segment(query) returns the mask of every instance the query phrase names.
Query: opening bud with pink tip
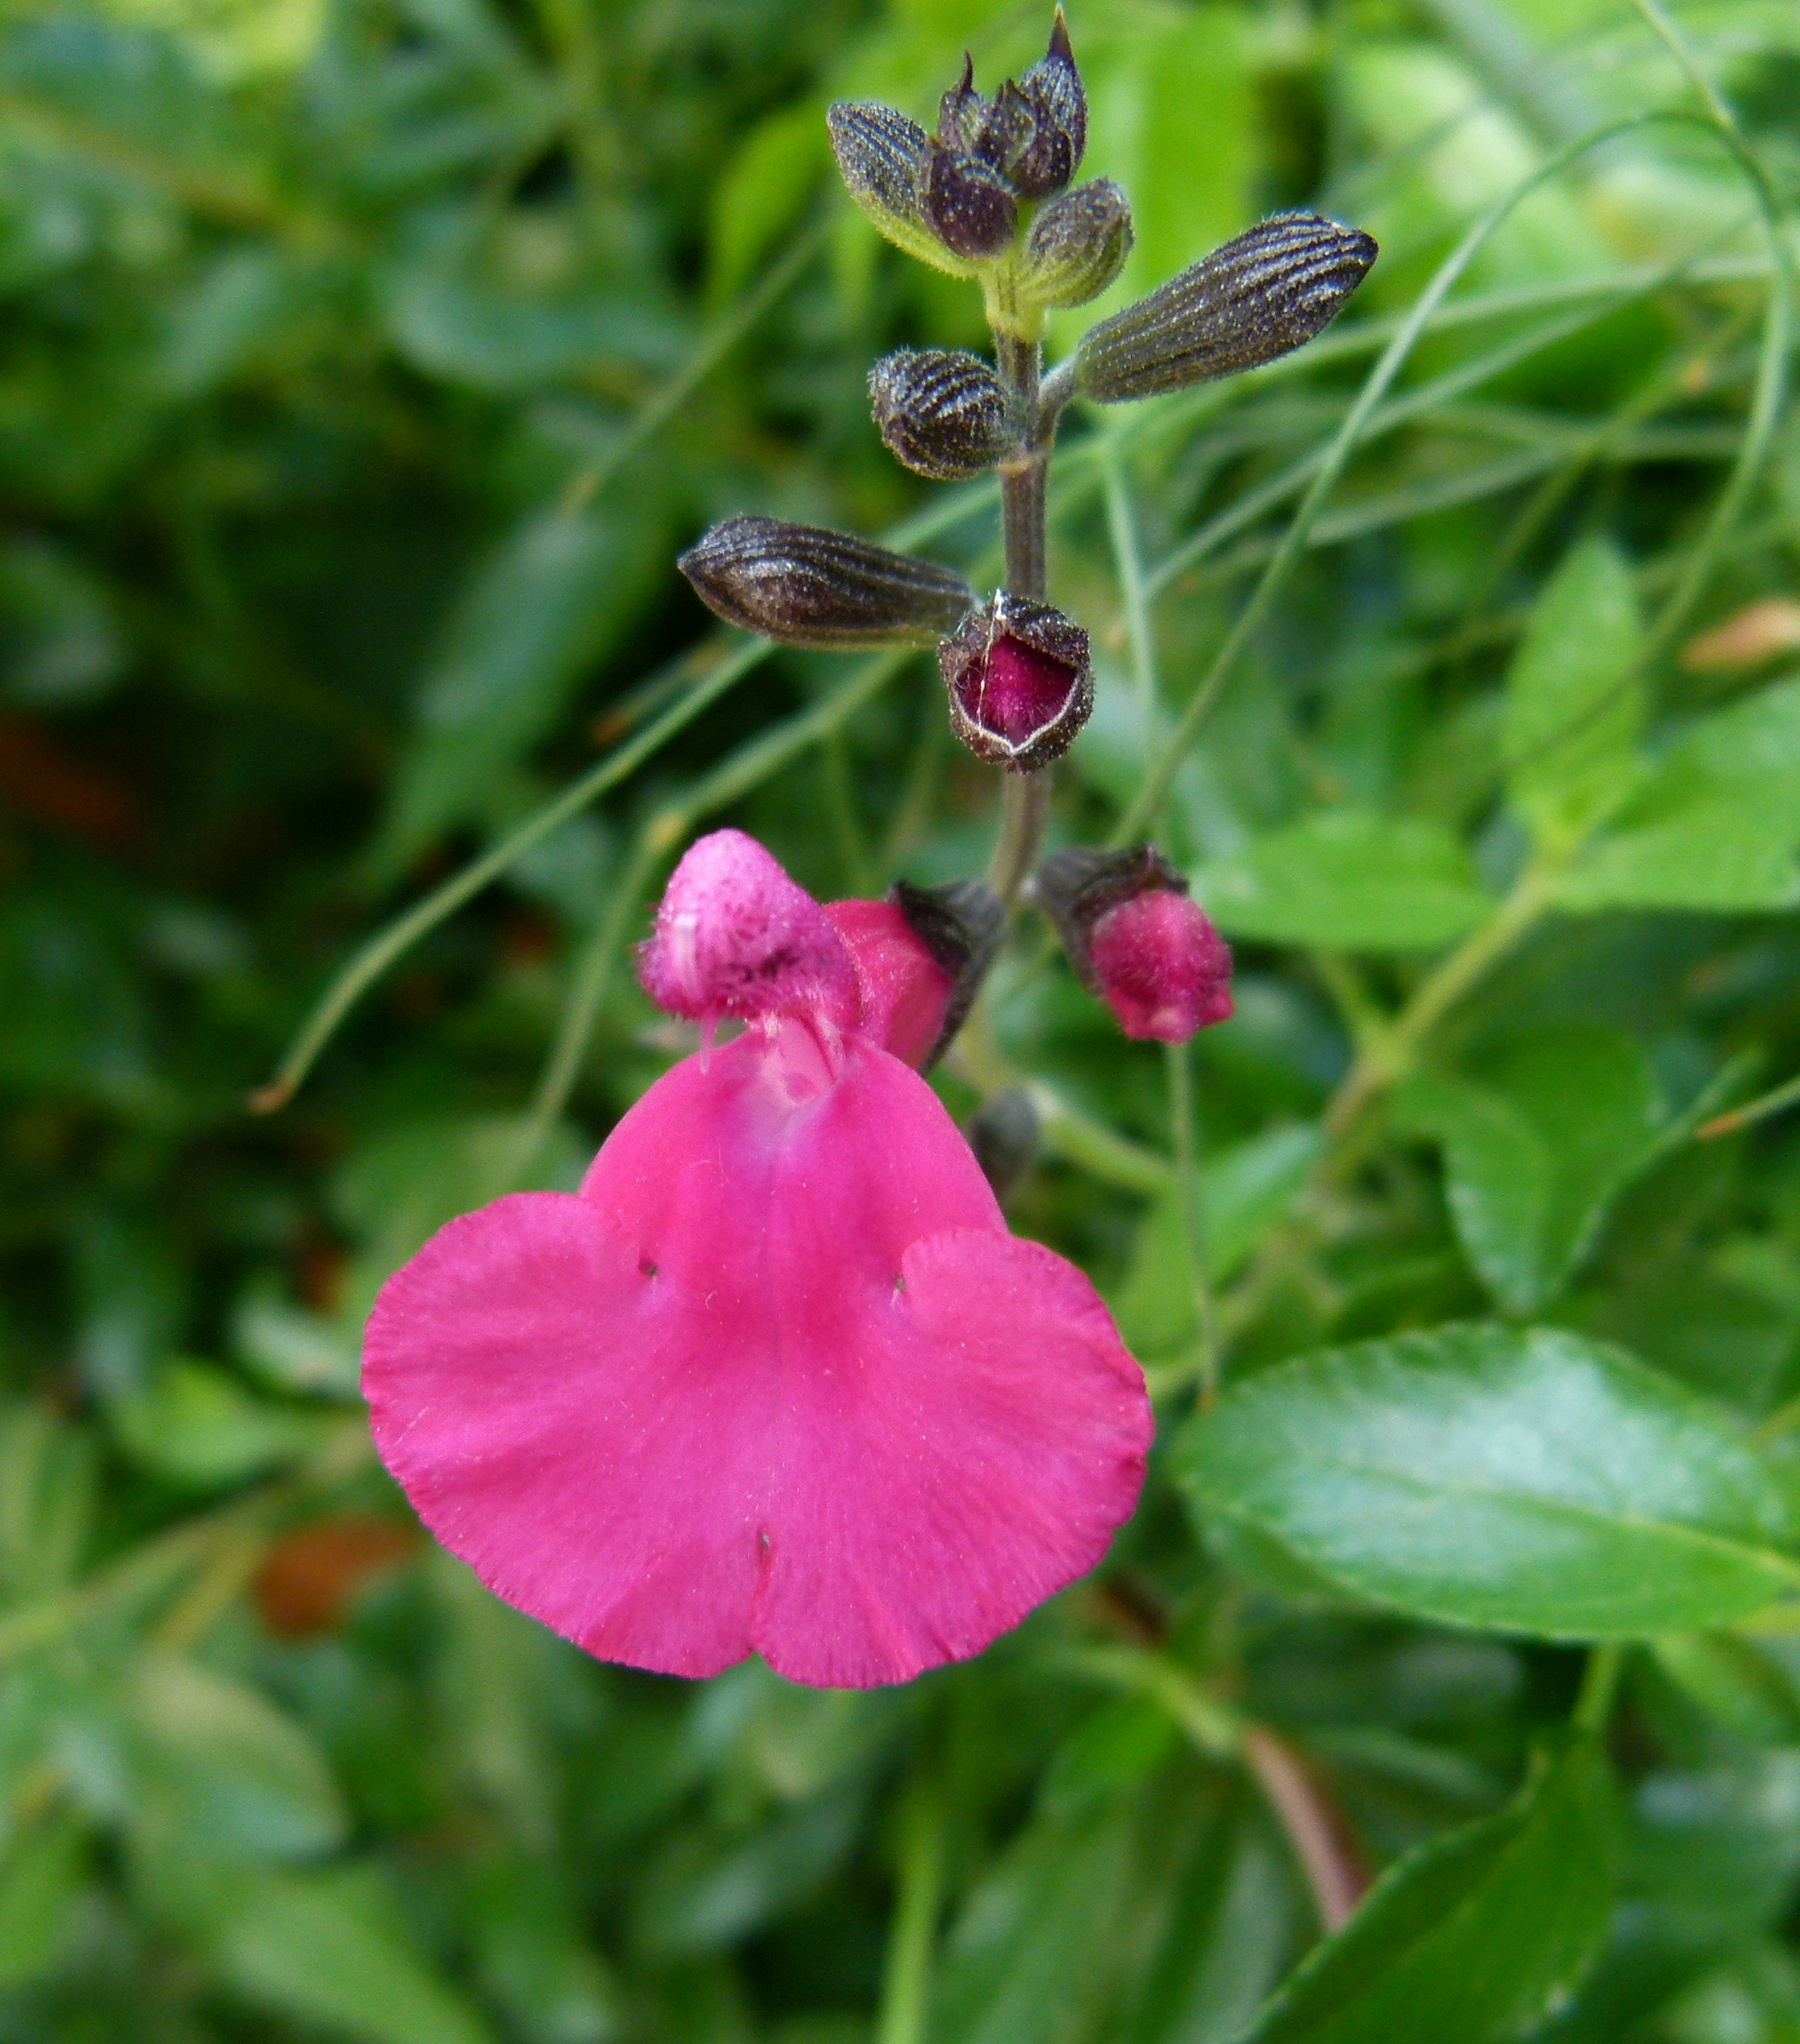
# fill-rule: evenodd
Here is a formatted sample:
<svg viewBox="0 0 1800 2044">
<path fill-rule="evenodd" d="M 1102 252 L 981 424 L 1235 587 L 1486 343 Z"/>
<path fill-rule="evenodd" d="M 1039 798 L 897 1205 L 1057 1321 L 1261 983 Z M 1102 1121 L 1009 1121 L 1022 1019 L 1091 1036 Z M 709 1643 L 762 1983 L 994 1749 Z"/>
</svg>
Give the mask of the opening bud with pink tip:
<svg viewBox="0 0 1800 2044">
<path fill-rule="evenodd" d="M 953 731 L 977 758 L 1015 771 L 1036 771 L 1061 756 L 1086 722 L 1094 704 L 1087 633 L 1061 613 L 1042 603 L 1003 593 L 969 617 L 938 648 Z"/>
<path fill-rule="evenodd" d="M 1186 882 L 1152 846 L 1144 845 L 1111 854 L 1080 849 L 1063 851 L 1045 863 L 1034 879 L 1034 897 L 1056 928 L 1082 984 L 1110 1005 L 1126 1037 L 1180 1044 L 1203 1027 L 1226 1020 L 1232 1014 L 1230 950 L 1205 914 L 1188 896 Z"/>
</svg>

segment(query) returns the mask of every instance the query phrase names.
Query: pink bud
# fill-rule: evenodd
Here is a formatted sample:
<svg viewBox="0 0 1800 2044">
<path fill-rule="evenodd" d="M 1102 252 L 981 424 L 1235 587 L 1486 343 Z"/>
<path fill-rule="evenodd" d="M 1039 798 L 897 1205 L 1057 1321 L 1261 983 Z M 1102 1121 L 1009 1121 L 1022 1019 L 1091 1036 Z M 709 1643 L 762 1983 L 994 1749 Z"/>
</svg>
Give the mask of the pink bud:
<svg viewBox="0 0 1800 2044">
<path fill-rule="evenodd" d="M 811 1012 L 839 1028 L 854 1026 L 858 1009 L 857 974 L 850 955 L 820 905 L 789 878 L 768 851 L 743 832 L 725 828 L 697 840 L 676 866 L 658 907 L 654 934 L 639 949 L 639 975 L 648 997 L 668 1012 L 710 1026 L 727 1016 L 745 1019 Z"/>
<path fill-rule="evenodd" d="M 1230 951 L 1204 912 L 1183 893 L 1158 886 L 1107 909 L 1093 924 L 1088 939 L 1088 959 L 1100 990 L 1113 1009 L 1126 1037 L 1184 1043 L 1200 1028 L 1228 1019 L 1233 1012 Z"/>
<path fill-rule="evenodd" d="M 915 1069 L 922 1066 L 938 1043 L 956 983 L 953 975 L 935 959 L 898 904 L 888 901 L 850 899 L 825 905 L 824 912 L 850 952 L 861 995 L 860 1032 Z"/>
</svg>

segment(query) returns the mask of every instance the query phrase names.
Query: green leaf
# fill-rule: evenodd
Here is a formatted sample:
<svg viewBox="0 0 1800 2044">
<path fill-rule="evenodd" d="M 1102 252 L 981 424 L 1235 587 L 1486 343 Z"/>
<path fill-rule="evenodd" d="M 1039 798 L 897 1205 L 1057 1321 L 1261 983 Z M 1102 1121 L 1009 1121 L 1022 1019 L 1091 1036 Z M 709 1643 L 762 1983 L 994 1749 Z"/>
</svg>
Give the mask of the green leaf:
<svg viewBox="0 0 1800 2044">
<path fill-rule="evenodd" d="M 1131 1801 L 1117 1796 L 1072 1817 L 1042 1817 L 1025 1828 L 973 1888 L 946 1943 L 933 2036 L 942 2044 L 1052 2044 L 1069 2034 L 1092 2034 L 1092 2019 L 1123 1952 L 1123 1927 L 1131 1873 Z"/>
<path fill-rule="evenodd" d="M 1724 912 L 1779 909 L 1800 901 L 1800 678 L 1786 682 L 1698 721 L 1663 753 L 1560 885 L 1557 899 L 1564 908 L 1583 911 L 1614 908 L 1666 909 Z"/>
<path fill-rule="evenodd" d="M 1399 1127 L 1430 1137 L 1443 1145 L 1449 1206 L 1465 1252 L 1499 1303 L 1515 1313 L 1532 1312 L 1563 1287 L 1591 1247 L 1611 1200 L 1656 1154 L 1664 1117 L 1660 1089 L 1641 1047 L 1624 1033 L 1594 1027 L 1533 1033 L 1484 1059 L 1481 1082 L 1446 1074 L 1418 1074 L 1398 1089 L 1393 1105 Z"/>
<path fill-rule="evenodd" d="M 147 1795 L 155 1800 L 161 1819 L 178 1828 L 186 1840 L 217 1851 L 271 1860 L 305 1858 L 333 1849 L 343 1842 L 349 1819 L 336 1784 L 316 1746 L 300 1727 L 254 1689 L 171 1654 L 148 1651 L 140 1660 L 127 1693 L 129 1716 L 147 1754 Z"/>
<path fill-rule="evenodd" d="M 1353 809 L 1322 812 L 1256 840 L 1240 854 L 1208 863 L 1193 876 L 1193 896 L 1229 936 L 1349 951 L 1401 951 L 1437 948 L 1467 934 L 1485 919 L 1494 906 L 1459 843 L 1442 827 L 1420 820 Z"/>
<path fill-rule="evenodd" d="M 1539 597 L 1508 676 L 1505 703 L 1504 743 L 1510 800 L 1540 843 L 1553 850 L 1576 842 L 1612 807 L 1634 777 L 1643 708 L 1642 688 L 1634 670 L 1643 633 L 1635 586 L 1629 564 L 1610 540 L 1595 536 L 1571 550 Z"/>
<path fill-rule="evenodd" d="M 83 1825 L 71 1813 L 57 1813 L 16 1838 L 0 1867 L 0 1988 L 14 1988 L 52 1970 L 57 1965 L 75 1929 L 76 1911 L 87 1877 L 87 1857 Z"/>
<path fill-rule="evenodd" d="M 1671 1635 L 1655 1642 L 1655 1655 L 1663 1673 L 1692 1702 L 1739 1738 L 1752 1743 L 1776 1746 L 1800 1746 L 1800 1696 L 1793 1671 L 1779 1658 L 1774 1646 L 1736 1634 L 1694 1634 Z"/>
<path fill-rule="evenodd" d="M 858 1796 L 839 1789 L 783 1813 L 741 1840 L 727 1842 L 697 1831 L 675 1834 L 636 1887 L 635 1941 L 645 1956 L 661 1960 L 719 1949 L 780 1918 L 839 1871 L 855 1844 L 861 1812 Z"/>
<path fill-rule="evenodd" d="M 1313 1952 L 1264 2012 L 1242 2044 L 1484 2044 L 1529 2029 L 1565 2001 L 1594 1958 L 1607 1927 L 1616 1873 L 1618 1820 L 1608 1765 L 1595 1742 L 1577 1739 L 1566 1746 L 1506 1808 L 1419 1848 L 1385 1874 L 1346 1925 Z"/>
<path fill-rule="evenodd" d="M 721 309 L 751 281 L 770 252 L 800 217 L 812 189 L 831 159 L 823 106 L 811 98 L 770 116 L 751 130 L 712 188 L 708 243 L 708 297 L 716 309 Z"/>
<path fill-rule="evenodd" d="M 349 1868 L 319 1875 L 262 1877 L 244 1894 L 213 1954 L 221 1977 L 244 1998 L 284 2017 L 326 2027 L 365 2044 L 488 2044 L 489 2031 L 472 2008 L 424 1962 L 413 1945 L 379 1881 L 367 1869 Z"/>
<path fill-rule="evenodd" d="M 1232 1388 L 1177 1440 L 1174 1468 L 1205 1516 L 1249 1531 L 1341 1590 L 1442 1622 L 1566 1639 L 1639 1637 L 1727 1623 L 1800 1587 L 1800 1566 L 1777 1547 L 1790 1527 L 1776 1476 L 1714 1407 L 1617 1351 L 1560 1331 L 1475 1324 L 1372 1341 L 1296 1358 Z"/>
<path fill-rule="evenodd" d="M 1201 1193 L 1209 1282 L 1217 1285 L 1227 1280 L 1239 1270 L 1265 1232 L 1283 1216 L 1304 1185 L 1321 1148 L 1320 1132 L 1311 1125 L 1287 1125 L 1265 1132 L 1208 1160 L 1201 1170 Z M 1185 1225 L 1179 1197 L 1172 1189 L 1157 1201 L 1141 1223 L 1129 1272 L 1116 1304 L 1120 1331 L 1128 1346 L 1140 1355 L 1162 1354 L 1192 1339 L 1196 1331 Z"/>
<path fill-rule="evenodd" d="M 324 1416 L 274 1406 L 255 1397 L 231 1374 L 199 1362 L 178 1361 L 167 1366 L 148 1389 L 116 1401 L 109 1413 L 120 1443 L 139 1465 L 178 1484 L 209 1489 L 228 1485 L 298 1458 L 320 1443 Z"/>
</svg>

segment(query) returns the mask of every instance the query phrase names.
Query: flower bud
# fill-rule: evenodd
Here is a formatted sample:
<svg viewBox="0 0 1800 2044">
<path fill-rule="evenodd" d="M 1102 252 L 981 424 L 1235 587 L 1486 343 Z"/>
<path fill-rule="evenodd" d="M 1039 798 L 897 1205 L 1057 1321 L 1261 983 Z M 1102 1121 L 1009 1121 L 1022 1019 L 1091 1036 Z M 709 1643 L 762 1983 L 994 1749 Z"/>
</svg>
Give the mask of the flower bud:
<svg viewBox="0 0 1800 2044">
<path fill-rule="evenodd" d="M 901 463 L 915 473 L 942 481 L 966 479 L 994 467 L 1015 448 L 1019 437 L 1004 386 L 992 367 L 970 353 L 940 350 L 900 350 L 877 362 L 869 378 L 873 413 L 884 442 Z"/>
<path fill-rule="evenodd" d="M 920 1063 L 927 1070 L 943 1054 L 965 1020 L 1003 939 L 1007 917 L 998 897 L 981 881 L 965 879 L 934 889 L 919 888 L 903 881 L 895 884 L 889 897 L 903 914 L 913 932 L 951 981 L 951 991 L 939 1023 L 938 1036 Z"/>
<path fill-rule="evenodd" d="M 973 276 L 977 266 L 954 255 L 926 224 L 922 206 L 930 141 L 923 129 L 898 111 L 876 102 L 839 102 L 828 108 L 827 125 L 838 168 L 852 199 L 886 239 L 917 259 L 959 277 Z"/>
<path fill-rule="evenodd" d="M 653 935 L 639 949 L 639 974 L 646 993 L 665 1012 L 711 1027 L 726 1015 L 748 1020 L 776 1015 L 813 1012 L 839 1028 L 854 1026 L 858 1014 L 858 988 L 851 957 L 824 912 L 763 847 L 742 832 L 724 828 L 697 840 L 675 867 L 659 905 Z"/>
<path fill-rule="evenodd" d="M 1055 926 L 1073 966 L 1084 986 L 1109 1003 L 1127 1038 L 1180 1044 L 1203 1027 L 1231 1016 L 1230 951 L 1207 917 L 1187 896 L 1186 883 L 1151 846 L 1143 845 L 1113 855 L 1077 848 L 1056 855 L 1042 866 L 1034 881 L 1035 898 Z"/>
<path fill-rule="evenodd" d="M 1169 391 L 1259 367 L 1303 344 L 1323 328 L 1360 283 L 1378 252 L 1371 236 L 1314 215 L 1295 213 L 1277 215 L 1245 232 L 1135 304 L 1089 329 L 1076 355 L 1076 382 L 1084 394 L 1101 403 L 1119 402 Z"/>
<path fill-rule="evenodd" d="M 1011 163 L 1011 181 L 1021 196 L 1035 200 L 1060 191 L 1067 185 L 1084 152 L 1088 106 L 1060 6 L 1056 11 L 1047 53 L 1020 81 L 1020 89 L 1032 115 L 1032 135 Z"/>
<path fill-rule="evenodd" d="M 712 528 L 677 564 L 704 604 L 724 620 L 789 645 L 826 649 L 855 649 L 895 644 L 928 644 L 953 628 L 976 603 L 975 594 L 956 573 L 935 563 L 905 556 L 846 535 L 763 517 L 739 516 Z"/>
<path fill-rule="evenodd" d="M 1087 633 L 1060 613 L 1041 603 L 1004 593 L 965 618 L 957 632 L 938 647 L 953 729 L 960 740 L 983 760 L 1018 771 L 1036 770 L 1061 756 L 1086 722 L 1094 701 Z"/>
<path fill-rule="evenodd" d="M 1017 220 L 1016 201 L 999 172 L 975 156 L 958 154 L 935 142 L 928 142 L 922 196 L 922 211 L 926 226 L 953 253 L 973 262 L 990 259 L 1004 252 L 1012 240 Z"/>
<path fill-rule="evenodd" d="M 965 1125 L 965 1135 L 997 1200 L 1003 1201 L 1034 1161 L 1038 1146 L 1039 1119 L 1028 1093 L 1018 1087 L 1001 1093 L 984 1104 Z"/>
<path fill-rule="evenodd" d="M 1134 233 L 1130 209 L 1123 190 L 1110 180 L 1101 179 L 1079 186 L 1050 200 L 1036 215 L 1028 235 L 1019 280 L 1021 294 L 1041 305 L 1072 308 L 1098 297 L 1116 279 L 1133 246 Z"/>
</svg>

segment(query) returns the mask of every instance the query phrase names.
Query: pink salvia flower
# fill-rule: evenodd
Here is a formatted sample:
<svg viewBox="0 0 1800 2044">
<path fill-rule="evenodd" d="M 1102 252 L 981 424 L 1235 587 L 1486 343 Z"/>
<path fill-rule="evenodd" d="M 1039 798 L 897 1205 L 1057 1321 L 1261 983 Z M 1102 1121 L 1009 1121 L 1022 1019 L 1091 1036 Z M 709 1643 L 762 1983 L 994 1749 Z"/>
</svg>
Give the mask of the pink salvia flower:
<svg viewBox="0 0 1800 2044">
<path fill-rule="evenodd" d="M 363 1374 L 378 1450 L 429 1527 L 497 1593 L 600 1657 L 689 1677 L 710 1675 L 755 1651 L 792 1680 L 846 1687 L 897 1681 L 977 1652 L 1047 1596 L 1094 1566 L 1136 1501 L 1152 1426 L 1142 1377 L 1088 1281 L 1049 1250 L 1009 1236 L 989 1188 L 941 1104 L 896 1051 L 923 1056 L 945 974 L 875 904 L 816 905 L 749 839 L 722 832 L 693 847 L 674 876 L 640 968 L 652 996 L 708 1026 L 729 1012 L 751 1021 L 736 1041 L 676 1065 L 620 1121 L 575 1194 L 517 1193 L 450 1224 L 387 1283 L 369 1321 Z"/>
</svg>

